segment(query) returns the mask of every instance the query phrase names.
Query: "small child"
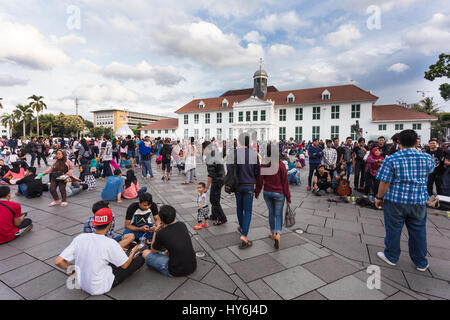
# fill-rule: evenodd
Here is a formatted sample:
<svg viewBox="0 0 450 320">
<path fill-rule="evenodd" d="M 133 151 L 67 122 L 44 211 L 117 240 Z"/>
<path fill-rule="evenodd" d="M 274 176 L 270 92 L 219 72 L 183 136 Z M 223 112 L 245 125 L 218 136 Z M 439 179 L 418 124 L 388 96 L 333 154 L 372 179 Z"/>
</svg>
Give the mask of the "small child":
<svg viewBox="0 0 450 320">
<path fill-rule="evenodd" d="M 197 202 L 199 207 L 198 209 L 198 213 L 197 218 L 198 224 L 192 228 L 196 230 L 198 230 L 204 227 L 205 228 L 209 228 L 208 219 L 209 208 L 207 202 L 206 186 L 204 182 L 201 182 L 197 184 L 198 198 Z M 202 222 L 204 218 L 205 223 L 202 223 Z"/>
<path fill-rule="evenodd" d="M 130 161 L 128 159 L 127 160 L 125 156 L 122 156 L 120 163 L 120 168 L 123 168 L 121 169 L 128 167 L 126 166 L 131 165 Z"/>
</svg>

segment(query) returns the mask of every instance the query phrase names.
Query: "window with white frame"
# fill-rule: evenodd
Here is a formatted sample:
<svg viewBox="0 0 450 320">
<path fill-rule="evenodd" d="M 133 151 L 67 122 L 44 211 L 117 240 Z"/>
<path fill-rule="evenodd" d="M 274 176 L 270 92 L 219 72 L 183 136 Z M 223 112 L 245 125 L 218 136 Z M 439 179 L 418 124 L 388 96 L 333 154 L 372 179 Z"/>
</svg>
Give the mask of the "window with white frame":
<svg viewBox="0 0 450 320">
<path fill-rule="evenodd" d="M 318 107 L 313 107 L 313 120 L 320 120 L 320 109 L 322 108 Z"/>
<path fill-rule="evenodd" d="M 260 121 L 266 121 L 266 110 L 261 110 L 260 115 Z"/>
<path fill-rule="evenodd" d="M 339 119 L 340 113 L 340 106 L 338 105 L 334 105 L 332 106 L 331 107 L 331 119 Z"/>
<path fill-rule="evenodd" d="M 353 127 L 351 127 L 351 132 L 350 137 L 351 135 L 352 140 L 357 140 L 357 136 L 355 130 L 354 131 Z"/>
<path fill-rule="evenodd" d="M 295 127 L 295 140 L 297 141 L 301 141 L 303 140 L 302 133 L 302 127 Z"/>
<path fill-rule="evenodd" d="M 250 111 L 246 111 L 246 122 L 250 122 L 251 120 L 251 112 Z"/>
<path fill-rule="evenodd" d="M 220 140 L 218 141 L 222 140 L 222 130 L 221 128 L 217 128 L 217 135 L 216 133 L 217 140 Z"/>
<path fill-rule="evenodd" d="M 255 110 L 253 112 L 253 120 L 254 122 L 258 121 L 258 112 L 259 111 Z"/>
<path fill-rule="evenodd" d="M 312 129 L 312 139 L 320 139 L 320 126 L 313 126 Z"/>
<path fill-rule="evenodd" d="M 360 117 L 360 104 L 353 104 L 351 107 L 351 118 L 354 119 L 359 119 Z"/>
<path fill-rule="evenodd" d="M 338 138 L 339 138 L 339 126 L 331 126 L 331 139 Z"/>
<path fill-rule="evenodd" d="M 243 113 L 241 110 L 238 114 L 238 122 L 243 122 Z"/>
<path fill-rule="evenodd" d="M 300 121 L 303 120 L 303 108 L 296 108 L 295 111 L 296 109 L 295 113 L 296 115 L 295 117 L 296 121 Z"/>
<path fill-rule="evenodd" d="M 421 123 L 413 123 L 413 130 L 421 130 L 422 128 Z"/>
<path fill-rule="evenodd" d="M 286 121 L 286 109 L 280 109 L 279 112 L 279 121 Z"/>
<path fill-rule="evenodd" d="M 285 140 L 286 138 L 286 127 L 279 127 L 279 138 L 280 142 L 281 140 Z"/>
<path fill-rule="evenodd" d="M 233 129 L 231 128 L 229 128 L 229 138 L 230 140 L 233 139 Z"/>
<path fill-rule="evenodd" d="M 188 129 L 184 129 L 184 138 L 186 141 L 189 137 L 188 136 Z"/>
<path fill-rule="evenodd" d="M 295 97 L 291 92 L 287 97 L 287 102 L 289 103 L 293 103 L 295 101 Z"/>
<path fill-rule="evenodd" d="M 205 124 L 210 124 L 210 113 L 206 113 L 205 116 Z"/>
<path fill-rule="evenodd" d="M 222 113 L 217 113 L 217 122 L 218 124 L 222 123 Z"/>
<path fill-rule="evenodd" d="M 387 125 L 385 124 L 379 124 L 378 129 L 380 131 L 386 131 L 387 129 Z"/>
<path fill-rule="evenodd" d="M 329 91 L 328 90 L 324 90 L 326 91 L 323 91 L 322 96 L 322 100 L 329 100 L 331 95 Z"/>
<path fill-rule="evenodd" d="M 189 116 L 188 115 L 184 115 L 184 124 L 188 124 L 188 120 Z"/>
<path fill-rule="evenodd" d="M 194 129 L 194 139 L 197 140 L 199 139 L 199 129 Z"/>
<path fill-rule="evenodd" d="M 225 98 L 222 102 L 222 107 L 227 107 L 229 103 Z"/>
<path fill-rule="evenodd" d="M 229 112 L 229 123 L 233 123 L 234 121 L 234 113 L 233 112 Z"/>
<path fill-rule="evenodd" d="M 403 130 L 403 126 L 404 128 L 403 124 L 395 124 L 395 129 L 396 131 L 400 131 Z"/>
<path fill-rule="evenodd" d="M 205 139 L 209 140 L 210 138 L 210 130 L 211 129 L 207 128 L 205 130 Z"/>
<path fill-rule="evenodd" d="M 205 105 L 203 101 L 202 100 L 199 104 L 199 108 L 202 109 L 206 106 Z"/>
<path fill-rule="evenodd" d="M 199 122 L 199 114 L 194 114 L 194 124 L 198 124 Z"/>
</svg>

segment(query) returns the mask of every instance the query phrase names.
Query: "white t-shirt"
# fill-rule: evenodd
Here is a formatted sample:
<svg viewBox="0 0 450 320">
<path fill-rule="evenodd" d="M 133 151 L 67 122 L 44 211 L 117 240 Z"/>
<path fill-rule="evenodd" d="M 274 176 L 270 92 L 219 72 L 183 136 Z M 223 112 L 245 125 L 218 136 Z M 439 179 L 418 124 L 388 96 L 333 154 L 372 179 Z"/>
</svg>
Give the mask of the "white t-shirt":
<svg viewBox="0 0 450 320">
<path fill-rule="evenodd" d="M 105 147 L 103 147 L 103 144 L 100 145 L 102 150 L 103 148 L 104 150 L 104 152 L 102 156 L 102 160 L 105 161 L 111 161 L 113 157 L 112 156 L 112 143 L 109 141 L 105 141 Z"/>
<path fill-rule="evenodd" d="M 99 235 L 94 233 L 85 233 L 76 237 L 71 243 L 60 255 L 65 261 L 75 261 L 77 275 L 77 279 L 81 289 L 92 295 L 101 295 L 111 290 L 114 281 L 114 277 L 110 263 L 118 267 L 122 266 L 129 259 L 119 244 L 114 240 L 103 235 Z"/>
</svg>

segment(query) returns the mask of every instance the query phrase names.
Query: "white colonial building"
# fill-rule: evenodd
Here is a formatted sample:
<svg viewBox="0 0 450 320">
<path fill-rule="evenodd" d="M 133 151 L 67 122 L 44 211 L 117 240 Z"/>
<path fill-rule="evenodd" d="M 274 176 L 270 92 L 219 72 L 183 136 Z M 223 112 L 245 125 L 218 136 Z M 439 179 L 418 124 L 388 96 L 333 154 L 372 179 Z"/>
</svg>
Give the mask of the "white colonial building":
<svg viewBox="0 0 450 320">
<path fill-rule="evenodd" d="M 267 86 L 268 74 L 260 68 L 254 75 L 254 87 L 249 89 L 227 91 L 219 97 L 199 99 L 193 100 L 176 111 L 179 116 L 176 136 L 181 139 L 187 139 L 192 136 L 196 139 L 202 138 L 209 139 L 214 137 L 219 140 L 231 139 L 236 138 L 242 133 L 251 129 L 255 130 L 260 140 L 273 139 L 288 140 L 292 138 L 297 141 L 317 139 L 327 139 L 337 137 L 342 140 L 349 136 L 356 140 L 356 134 L 351 127 L 358 121 L 366 141 L 375 140 L 380 136 L 385 136 L 388 141 L 392 135 L 405 129 L 413 129 L 417 131 L 423 142 L 429 142 L 431 122 L 437 118 L 397 105 L 390 105 L 376 106 L 377 96 L 354 85 L 345 85 L 306 89 L 300 89 L 280 91 L 274 86 Z"/>
</svg>

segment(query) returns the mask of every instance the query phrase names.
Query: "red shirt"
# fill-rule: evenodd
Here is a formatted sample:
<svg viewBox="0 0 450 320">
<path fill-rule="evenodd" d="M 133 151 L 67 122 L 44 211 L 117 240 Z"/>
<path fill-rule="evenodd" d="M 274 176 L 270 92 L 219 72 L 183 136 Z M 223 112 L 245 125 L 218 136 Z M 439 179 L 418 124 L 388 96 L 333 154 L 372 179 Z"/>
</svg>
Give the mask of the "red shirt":
<svg viewBox="0 0 450 320">
<path fill-rule="evenodd" d="M 263 175 L 261 174 L 258 178 L 256 185 L 255 194 L 259 195 L 264 186 L 264 191 L 279 193 L 285 195 L 286 199 L 290 204 L 291 200 L 291 196 L 289 186 L 288 178 L 286 168 L 283 162 L 280 161 L 278 171 L 275 175 Z"/>
<path fill-rule="evenodd" d="M 2 205 L 0 205 L 0 244 L 11 241 L 15 238 L 15 233 L 20 230 L 15 226 L 13 222 L 13 218 L 19 218 L 22 215 L 21 210 L 21 205 L 18 203 L 10 201 L 1 200 L 0 203 L 5 205 L 9 207 L 14 213 L 14 217 L 13 216 L 10 210 Z"/>
</svg>

